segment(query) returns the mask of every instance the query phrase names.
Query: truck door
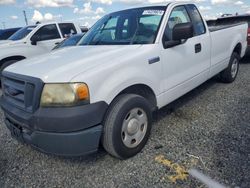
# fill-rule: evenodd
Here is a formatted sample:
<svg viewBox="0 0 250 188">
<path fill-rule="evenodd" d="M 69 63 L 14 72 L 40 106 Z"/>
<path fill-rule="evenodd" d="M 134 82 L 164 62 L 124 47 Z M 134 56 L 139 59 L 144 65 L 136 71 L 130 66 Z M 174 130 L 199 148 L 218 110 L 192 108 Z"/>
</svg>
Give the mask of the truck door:
<svg viewBox="0 0 250 188">
<path fill-rule="evenodd" d="M 164 78 L 165 92 L 172 96 L 172 98 L 176 98 L 191 90 L 206 80 L 208 76 L 210 65 L 210 36 L 205 24 L 200 15 L 197 9 L 194 5 L 185 5 L 181 6 L 177 6 L 173 8 L 169 17 L 167 23 L 163 36 L 163 41 L 172 41 L 172 33 L 173 29 L 176 24 L 185 23 L 192 23 L 194 30 L 194 37 L 182 42 L 182 44 L 169 48 L 164 48 L 162 52 L 162 56 L 164 72 Z"/>
<path fill-rule="evenodd" d="M 62 41 L 62 39 L 59 32 L 57 27 L 56 24 L 50 24 L 42 27 L 31 37 L 31 42 L 34 38 L 36 42 L 37 40 L 37 47 L 39 47 L 42 49 L 40 50 L 48 51 L 48 52 L 52 50 L 58 43 Z"/>
</svg>

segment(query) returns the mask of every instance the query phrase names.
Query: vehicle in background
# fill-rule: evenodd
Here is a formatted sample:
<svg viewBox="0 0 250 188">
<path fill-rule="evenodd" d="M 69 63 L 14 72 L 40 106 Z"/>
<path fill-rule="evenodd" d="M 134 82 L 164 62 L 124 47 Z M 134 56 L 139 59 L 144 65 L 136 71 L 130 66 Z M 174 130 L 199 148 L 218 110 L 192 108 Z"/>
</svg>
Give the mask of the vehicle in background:
<svg viewBox="0 0 250 188">
<path fill-rule="evenodd" d="M 14 41 L 18 41 L 26 37 L 33 29 L 37 27 L 37 25 L 29 25 L 31 26 L 27 26 L 20 29 L 18 31 L 8 38 L 9 41 L 7 42 Z"/>
<path fill-rule="evenodd" d="M 239 60 L 244 56 L 247 45 L 247 23 L 208 27 L 195 5 L 186 3 L 169 3 L 169 4 L 145 6 L 112 13 L 105 16 L 96 23 L 83 37 L 77 46 L 54 51 L 45 55 L 22 61 L 8 67 L 3 71 L 2 82 L 3 97 L 1 99 L 1 106 L 5 115 L 5 122 L 13 137 L 44 152 L 67 156 L 77 156 L 91 153 L 97 151 L 101 142 L 109 154 L 121 159 L 126 159 L 135 155 L 143 149 L 149 137 L 152 124 L 152 112 L 165 106 L 219 73 L 222 82 L 231 83 L 236 79 L 239 68 Z"/>
<path fill-rule="evenodd" d="M 0 40 L 6 40 L 12 35 L 20 29 L 22 28 L 10 28 L 8 29 L 0 30 Z"/>
<path fill-rule="evenodd" d="M 69 22 L 63 22 L 61 23 L 53 22 L 51 23 L 47 23 L 35 25 L 27 26 L 21 29 L 11 36 L 8 41 L 2 44 L 0 42 L 0 75 L 4 68 L 18 61 L 35 56 L 49 52 L 57 45 L 67 36 L 79 33 L 82 33 L 80 27 L 73 23 Z"/>
<path fill-rule="evenodd" d="M 82 34 L 77 34 L 73 35 L 70 37 L 64 40 L 60 43 L 54 48 L 53 49 L 53 50 L 62 48 L 67 47 L 73 46 L 77 45 L 77 44 L 84 35 L 86 33 L 80 33 Z"/>
<path fill-rule="evenodd" d="M 82 32 L 84 33 L 88 32 L 89 28 L 88 30 L 88 27 L 84 26 L 80 26 Z"/>
<path fill-rule="evenodd" d="M 247 39 L 248 37 L 248 42 L 247 55 L 250 55 L 250 14 L 244 14 L 246 15 L 242 15 L 230 16 L 218 18 L 217 20 L 210 20 L 209 19 L 208 24 L 214 25 L 212 26 L 221 25 L 228 25 L 240 23 L 245 22 L 249 23 L 248 24 L 248 34 Z"/>
<path fill-rule="evenodd" d="M 230 14 L 225 13 L 227 14 L 222 14 L 221 17 L 225 17 L 232 16 L 234 15 Z"/>
</svg>

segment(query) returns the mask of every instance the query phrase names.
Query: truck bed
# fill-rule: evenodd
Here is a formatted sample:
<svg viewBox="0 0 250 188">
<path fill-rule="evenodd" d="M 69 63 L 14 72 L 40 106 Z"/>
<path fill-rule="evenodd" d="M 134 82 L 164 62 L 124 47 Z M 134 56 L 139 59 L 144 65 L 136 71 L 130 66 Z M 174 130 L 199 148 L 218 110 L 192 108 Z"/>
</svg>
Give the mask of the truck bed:
<svg viewBox="0 0 250 188">
<path fill-rule="evenodd" d="M 213 24 L 209 25 L 211 23 L 208 23 L 208 26 L 210 32 L 215 32 L 221 30 L 226 29 L 237 26 L 242 25 L 248 22 L 243 23 L 245 22 L 240 22 L 242 23 L 228 24 Z"/>
</svg>

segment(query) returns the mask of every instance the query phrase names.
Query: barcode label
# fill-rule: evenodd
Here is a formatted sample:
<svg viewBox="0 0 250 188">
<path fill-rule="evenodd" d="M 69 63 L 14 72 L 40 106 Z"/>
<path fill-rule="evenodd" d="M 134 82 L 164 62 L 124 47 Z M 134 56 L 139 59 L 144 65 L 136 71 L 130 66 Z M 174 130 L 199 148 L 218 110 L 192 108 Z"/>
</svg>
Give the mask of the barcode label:
<svg viewBox="0 0 250 188">
<path fill-rule="evenodd" d="M 143 15 L 157 15 L 162 16 L 164 13 L 164 11 L 162 10 L 144 10 Z"/>
</svg>

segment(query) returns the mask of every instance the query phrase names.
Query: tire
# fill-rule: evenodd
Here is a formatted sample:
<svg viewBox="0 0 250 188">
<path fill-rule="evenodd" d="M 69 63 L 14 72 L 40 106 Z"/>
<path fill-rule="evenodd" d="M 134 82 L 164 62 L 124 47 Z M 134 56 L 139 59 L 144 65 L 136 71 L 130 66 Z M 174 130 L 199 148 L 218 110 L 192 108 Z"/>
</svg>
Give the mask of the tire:
<svg viewBox="0 0 250 188">
<path fill-rule="evenodd" d="M 0 72 L 0 79 L 2 77 L 2 73 L 4 69 L 12 64 L 16 63 L 18 60 L 8 60 L 10 61 L 6 61 L 1 65 Z"/>
<path fill-rule="evenodd" d="M 232 55 L 228 66 L 225 70 L 220 73 L 219 77 L 222 82 L 226 83 L 230 83 L 234 82 L 237 77 L 239 69 L 239 66 L 240 58 L 238 54 L 234 52 Z"/>
<path fill-rule="evenodd" d="M 107 112 L 104 122 L 104 129 L 103 133 L 102 142 L 103 146 L 108 153 L 117 158 L 122 159 L 127 159 L 134 156 L 142 150 L 146 144 L 150 135 L 152 124 L 152 115 L 151 106 L 149 102 L 144 98 L 138 95 L 132 94 L 125 94 L 117 97 L 112 103 Z"/>
</svg>

